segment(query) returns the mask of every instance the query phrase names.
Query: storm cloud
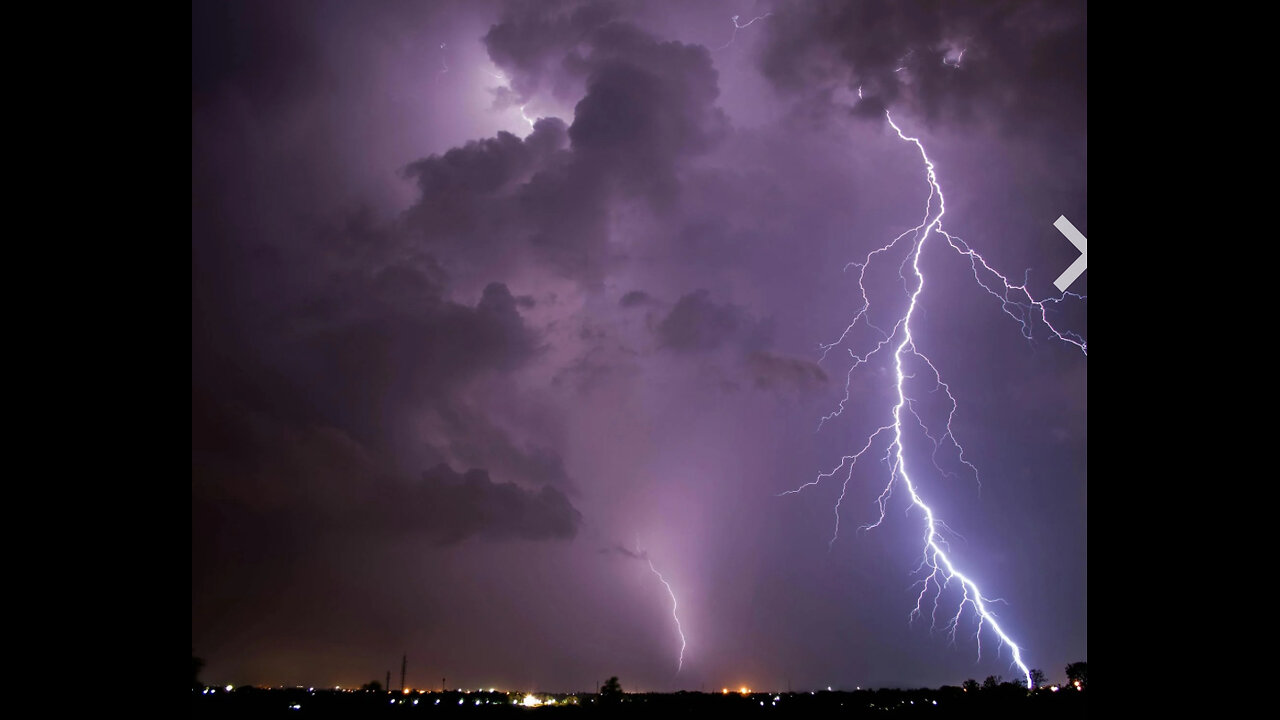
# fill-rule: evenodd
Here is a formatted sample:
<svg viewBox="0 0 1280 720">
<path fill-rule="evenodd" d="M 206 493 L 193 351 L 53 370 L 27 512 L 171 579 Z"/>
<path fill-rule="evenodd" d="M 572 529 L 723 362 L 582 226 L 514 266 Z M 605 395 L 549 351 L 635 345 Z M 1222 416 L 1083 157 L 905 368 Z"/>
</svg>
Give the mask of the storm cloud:
<svg viewBox="0 0 1280 720">
<path fill-rule="evenodd" d="M 1082 122 L 1087 112 L 1086 93 L 1087 4 L 1068 0 L 1039 0 L 1035 2 L 944 2 L 899 3 L 888 0 L 853 1 L 781 2 L 765 29 L 768 39 L 762 57 L 762 71 L 776 86 L 790 92 L 834 99 L 831 90 L 841 88 L 847 105 L 863 116 L 882 117 L 886 107 L 910 111 L 932 123 L 962 124 L 995 121 L 1004 131 L 1049 133 L 1059 140 Z"/>
<path fill-rule="evenodd" d="M 767 344 L 769 331 L 768 325 L 757 321 L 741 308 L 728 303 L 717 303 L 711 299 L 709 291 L 702 289 L 682 296 L 658 326 L 657 331 L 663 347 L 685 352 L 714 350 L 731 343 L 748 348 Z"/>
</svg>

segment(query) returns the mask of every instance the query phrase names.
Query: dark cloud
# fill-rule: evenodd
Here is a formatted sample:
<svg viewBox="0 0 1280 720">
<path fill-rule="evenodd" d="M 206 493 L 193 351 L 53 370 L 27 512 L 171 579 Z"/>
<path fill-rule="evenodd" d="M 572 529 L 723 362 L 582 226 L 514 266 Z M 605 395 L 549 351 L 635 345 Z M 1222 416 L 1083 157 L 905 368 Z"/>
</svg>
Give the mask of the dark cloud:
<svg viewBox="0 0 1280 720">
<path fill-rule="evenodd" d="M 825 386 L 828 380 L 826 372 L 816 363 L 804 359 L 779 355 L 764 350 L 752 352 L 748 357 L 746 363 L 746 371 L 751 377 L 757 389 L 791 390 L 803 392 L 811 392 Z"/>
<path fill-rule="evenodd" d="M 336 282 L 307 308 L 306 321 L 296 323 L 295 336 L 280 360 L 329 412 L 331 418 L 359 431 L 362 436 L 379 435 L 403 418 L 403 412 L 412 407 L 449 405 L 453 396 L 470 380 L 484 373 L 509 371 L 529 360 L 537 351 L 537 336 L 522 322 L 517 301 L 503 283 L 490 283 L 474 308 L 446 300 L 424 274 L 411 267 L 393 266 L 378 270 L 370 277 L 354 273 Z"/>
<path fill-rule="evenodd" d="M 554 118 L 544 118 L 524 141 L 507 132 L 500 132 L 496 137 L 472 141 L 462 147 L 449 149 L 446 153 L 413 162 L 405 168 L 404 175 L 416 181 L 422 195 L 419 211 L 434 209 L 441 211 L 460 201 L 480 201 L 485 200 L 528 180 L 533 171 L 541 169 L 551 156 L 566 145 L 564 122 Z M 448 219 L 443 216 L 433 216 L 432 221 L 439 223 Z"/>
<path fill-rule="evenodd" d="M 620 544 L 614 544 L 599 550 L 600 553 L 609 556 L 618 556 L 629 559 L 642 560 L 648 560 L 648 553 L 638 550 L 632 550 Z"/>
<path fill-rule="evenodd" d="M 463 418 L 462 413 L 454 413 L 452 417 L 456 424 L 450 434 L 453 439 L 441 448 L 441 456 L 455 458 L 461 464 L 484 464 L 489 467 L 500 469 L 503 476 L 519 479 L 523 483 L 534 486 L 549 485 L 565 491 L 576 491 L 576 485 L 566 472 L 562 456 L 551 448 L 531 442 L 519 443 L 508 432 L 490 422 L 480 414 L 472 413 Z"/>
<path fill-rule="evenodd" d="M 661 41 L 630 23 L 611 19 L 616 13 L 606 6 L 565 7 L 559 4 L 518 4 L 485 36 L 491 59 L 510 74 L 517 93 L 532 92 L 545 76 L 576 78 L 579 96 L 570 126 L 557 119 L 540 119 L 524 141 L 506 133 L 410 164 L 406 173 L 417 181 L 422 197 L 406 216 L 410 233 L 436 252 L 451 257 L 450 272 L 464 272 L 469 265 L 513 271 L 533 260 L 588 286 L 597 285 L 607 269 L 624 258 L 609 246 L 611 209 L 619 202 L 639 198 L 659 210 L 670 210 L 678 197 L 684 170 L 692 159 L 710 150 L 728 131 L 727 119 L 715 103 L 719 92 L 710 54 L 701 46 Z"/>
<path fill-rule="evenodd" d="M 409 487 L 404 497 L 390 498 L 404 502 L 391 508 L 397 526 L 409 531 L 421 529 L 441 544 L 452 544 L 471 537 L 496 540 L 569 540 L 575 536 L 581 523 L 581 515 L 558 489 L 546 485 L 535 492 L 526 490 L 512 483 L 498 483 L 491 480 L 487 471 L 474 468 L 460 475 L 446 465 L 440 465 L 423 474 L 422 483 Z"/>
<path fill-rule="evenodd" d="M 740 307 L 726 303 L 717 303 L 710 298 L 710 293 L 704 288 L 682 296 L 657 327 L 657 333 L 663 347 L 682 352 L 711 351 L 730 345 L 735 345 L 748 349 L 767 345 L 771 332 L 770 325 L 756 320 Z"/>
<path fill-rule="evenodd" d="M 559 387 L 564 386 L 571 387 L 582 393 L 588 393 L 596 389 L 615 383 L 623 383 L 640 375 L 640 352 L 622 345 L 607 343 L 595 343 L 585 352 L 565 367 L 560 369 L 552 380 L 553 386 Z"/>
<path fill-rule="evenodd" d="M 574 277 L 592 273 L 583 263 L 586 250 L 599 242 L 604 226 L 602 191 L 572 169 L 565 123 L 556 118 L 542 118 L 524 141 L 506 133 L 409 164 L 405 173 L 417 181 L 422 196 L 405 216 L 410 234 L 435 252 L 447 255 L 458 273 L 477 266 L 498 272 L 533 259 L 547 263 Z"/>
<path fill-rule="evenodd" d="M 645 292 L 640 290 L 634 290 L 628 292 L 622 296 L 619 302 L 620 306 L 626 308 L 655 304 L 658 302 L 652 296 Z"/>
<path fill-rule="evenodd" d="M 193 3 L 192 8 L 192 91 L 194 100 L 203 101 L 220 88 L 232 84 L 245 88 L 256 99 L 285 99 L 305 83 L 317 81 L 315 70 L 322 66 L 321 54 L 312 37 L 289 21 L 297 2 L 284 2 L 267 5 L 239 2 Z"/>
<path fill-rule="evenodd" d="M 251 411 L 201 398 L 193 431 L 193 504 L 205 517 L 232 516 L 248 526 L 273 524 L 288 536 L 315 534 L 424 536 L 439 544 L 453 544 L 472 537 L 500 540 L 566 540 L 574 538 L 582 517 L 561 491 L 552 485 L 526 486 L 490 480 L 489 471 L 474 468 L 460 475 L 443 463 L 422 474 L 421 481 L 411 482 L 391 477 L 385 464 L 347 433 L 332 427 L 295 427 Z M 531 475 L 566 483 L 559 457 L 540 449 L 529 458 L 534 465 Z M 226 522 L 215 522 L 192 531 L 211 533 Z"/>
<path fill-rule="evenodd" d="M 602 2 L 583 3 L 556 1 L 541 3 L 508 3 L 501 21 L 493 25 L 483 39 L 492 61 L 512 75 L 512 87 L 517 97 L 516 102 L 525 101 L 540 89 L 546 88 L 560 97 L 576 99 L 577 88 L 572 80 L 564 80 L 564 71 L 573 65 L 571 58 L 577 54 L 591 32 L 620 16 L 616 3 Z"/>
<path fill-rule="evenodd" d="M 821 0 L 780 3 L 764 30 L 767 38 L 761 69 L 776 87 L 817 100 L 823 92 L 831 103 L 857 108 L 858 114 L 881 116 L 882 107 L 906 107 L 930 122 L 956 125 L 976 120 L 994 120 L 1008 132 L 1072 132 L 1083 126 L 1087 111 L 1086 90 L 1087 4 L 1070 0 L 1042 0 L 1035 2 L 951 2 L 901 3 L 890 0 Z M 844 100 L 837 103 L 829 93 L 833 87 L 845 88 Z M 865 100 L 858 104 L 855 93 L 860 86 Z"/>
<path fill-rule="evenodd" d="M 661 42 L 633 25 L 616 21 L 597 30 L 592 35 L 593 51 L 582 64 L 588 70 L 586 94 L 576 107 L 574 123 L 569 132 L 575 151 L 581 152 L 585 161 L 597 167 L 612 169 L 626 185 L 640 192 L 673 192 L 677 166 L 709 150 L 728 130 L 727 118 L 715 104 L 719 91 L 709 52 L 704 47 L 671 42 Z"/>
<path fill-rule="evenodd" d="M 255 498 L 295 499 L 335 494 L 335 505 L 359 504 L 360 488 L 371 491 L 376 478 L 396 475 L 405 462 L 388 459 L 416 447 L 417 458 L 489 468 L 530 487 L 574 488 L 559 453 L 534 441 L 515 438 L 476 412 L 465 395 L 473 382 L 485 376 L 509 373 L 528 363 L 540 350 L 538 337 L 519 314 L 533 305 L 531 297 L 516 298 L 503 283 L 488 283 L 474 306 L 446 299 L 447 276 L 431 256 L 404 255 L 396 238 L 371 231 L 357 218 L 336 232 L 316 238 L 316 254 L 303 266 L 285 265 L 277 276 L 279 289 L 291 288 L 305 276 L 311 283 L 287 292 L 260 316 L 232 320 L 270 337 L 251 350 L 245 345 L 253 336 L 228 338 L 201 331 L 206 324 L 221 325 L 235 306 L 193 302 L 193 482 L 202 487 L 230 488 L 252 506 Z M 440 502 L 467 501 L 472 495 L 452 490 L 440 495 Z M 424 420 L 435 430 L 423 438 L 419 429 Z M 495 496 L 509 499 L 512 493 L 504 489 Z"/>
</svg>

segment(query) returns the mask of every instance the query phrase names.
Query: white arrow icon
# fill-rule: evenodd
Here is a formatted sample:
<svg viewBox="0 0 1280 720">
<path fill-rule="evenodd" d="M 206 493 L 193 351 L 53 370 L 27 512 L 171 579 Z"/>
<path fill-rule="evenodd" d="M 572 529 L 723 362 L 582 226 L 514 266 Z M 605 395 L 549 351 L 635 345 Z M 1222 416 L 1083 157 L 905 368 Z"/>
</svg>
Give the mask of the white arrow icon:
<svg viewBox="0 0 1280 720">
<path fill-rule="evenodd" d="M 1067 220 L 1064 216 L 1060 216 L 1053 224 L 1082 254 L 1053 282 L 1059 291 L 1065 292 L 1070 285 L 1087 269 L 1087 238 Z"/>
</svg>

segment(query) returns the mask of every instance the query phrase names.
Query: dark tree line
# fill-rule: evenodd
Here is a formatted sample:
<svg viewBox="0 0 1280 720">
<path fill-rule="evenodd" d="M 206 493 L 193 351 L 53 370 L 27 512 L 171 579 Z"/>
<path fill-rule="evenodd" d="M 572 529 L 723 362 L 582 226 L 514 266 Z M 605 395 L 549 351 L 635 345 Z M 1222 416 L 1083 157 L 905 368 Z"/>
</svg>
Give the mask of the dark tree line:
<svg viewBox="0 0 1280 720">
<path fill-rule="evenodd" d="M 620 702 L 623 694 L 623 690 L 617 676 L 612 676 L 605 682 L 600 691 L 600 700 L 602 704 L 614 704 Z"/>
<path fill-rule="evenodd" d="M 1078 685 L 1083 691 L 1087 686 L 1087 663 L 1083 661 L 1070 664 L 1066 667 L 1066 673 L 1069 683 L 1073 685 Z"/>
<path fill-rule="evenodd" d="M 1014 687 L 1022 688 L 1023 684 L 1019 681 L 1004 681 L 1003 677 L 998 675 L 990 675 L 980 684 L 973 678 L 967 679 L 962 685 L 965 692 L 992 691 L 1003 688 Z M 1077 687 L 1081 690 L 1087 689 L 1087 664 L 1084 660 L 1067 665 L 1065 670 L 1069 685 Z M 1047 686 L 1047 677 L 1042 670 L 1036 668 L 1029 671 L 1033 688 L 1039 689 Z"/>
</svg>

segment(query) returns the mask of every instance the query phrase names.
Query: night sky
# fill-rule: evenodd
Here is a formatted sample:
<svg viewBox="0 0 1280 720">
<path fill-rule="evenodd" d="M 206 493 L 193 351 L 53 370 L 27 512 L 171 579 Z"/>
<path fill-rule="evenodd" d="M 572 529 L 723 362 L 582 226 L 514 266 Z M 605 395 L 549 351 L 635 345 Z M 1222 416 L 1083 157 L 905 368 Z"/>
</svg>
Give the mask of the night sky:
<svg viewBox="0 0 1280 720">
<path fill-rule="evenodd" d="M 615 674 L 627 690 L 932 686 L 1018 673 L 987 631 L 979 660 L 971 612 L 954 638 L 909 615 L 917 600 L 924 520 L 896 490 L 882 525 L 867 532 L 890 472 L 879 456 L 860 461 L 840 507 L 841 533 L 830 547 L 842 477 L 781 497 L 862 447 L 896 402 L 891 355 L 877 356 L 850 375 L 845 413 L 818 430 L 818 420 L 839 407 L 852 358 L 876 345 L 865 331 L 818 360 L 862 307 L 854 263 L 923 220 L 929 190 L 920 153 L 889 128 L 884 113 L 925 145 L 947 199 L 944 226 L 1041 299 L 1059 295 L 1052 282 L 1080 254 L 1051 224 L 1062 214 L 1087 236 L 1086 10 L 1084 2 L 212 2 L 192 5 L 192 645 L 209 683 L 355 686 L 393 674 L 407 652 L 409 686 L 585 691 Z M 951 530 L 952 559 L 992 597 L 1001 625 L 1051 681 L 1087 653 L 1087 357 L 1036 322 L 1029 335 L 976 283 L 970 262 L 934 237 L 919 259 L 927 281 L 911 324 L 916 346 L 934 362 L 959 404 L 951 424 L 980 482 L 946 441 L 937 450 L 916 425 L 903 436 L 914 482 Z M 908 298 L 897 256 L 867 274 L 875 324 L 889 329 Z M 1054 323 L 1087 339 L 1086 300 L 1055 305 Z M 942 396 L 918 384 L 918 413 L 945 430 Z M 646 559 L 672 584 L 687 642 L 682 670 L 670 597 Z M 939 601 L 943 621 L 956 611 L 955 587 Z M 1087 271 L 1070 290 L 1087 293 Z"/>
</svg>

